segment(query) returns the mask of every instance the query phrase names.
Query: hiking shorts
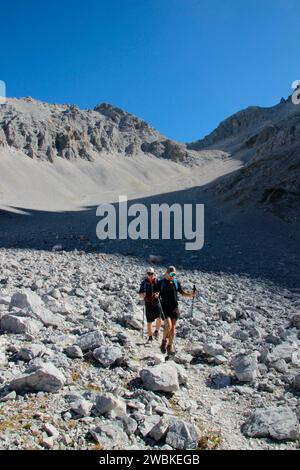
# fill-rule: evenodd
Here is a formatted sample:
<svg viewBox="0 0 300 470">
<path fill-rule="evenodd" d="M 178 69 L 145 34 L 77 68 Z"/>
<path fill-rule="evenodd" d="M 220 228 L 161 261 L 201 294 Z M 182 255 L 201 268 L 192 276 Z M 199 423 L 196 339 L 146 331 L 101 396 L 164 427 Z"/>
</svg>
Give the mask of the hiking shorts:
<svg viewBox="0 0 300 470">
<path fill-rule="evenodd" d="M 146 318 L 148 323 L 150 323 L 154 322 L 157 318 L 161 317 L 161 308 L 159 304 L 154 305 L 149 303 L 145 303 L 146 311 Z"/>
<path fill-rule="evenodd" d="M 166 318 L 168 318 L 178 320 L 180 316 L 180 312 L 178 307 L 176 307 L 172 309 L 168 308 L 163 306 L 163 313 Z"/>
</svg>

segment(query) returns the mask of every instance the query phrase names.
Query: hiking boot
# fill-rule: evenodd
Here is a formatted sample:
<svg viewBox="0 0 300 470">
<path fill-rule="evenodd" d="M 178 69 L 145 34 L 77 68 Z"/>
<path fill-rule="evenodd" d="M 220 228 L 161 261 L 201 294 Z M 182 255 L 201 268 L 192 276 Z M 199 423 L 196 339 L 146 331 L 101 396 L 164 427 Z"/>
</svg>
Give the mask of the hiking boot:
<svg viewBox="0 0 300 470">
<path fill-rule="evenodd" d="M 153 343 L 153 337 L 151 336 L 149 336 L 147 341 L 146 344 L 147 345 L 152 345 Z"/>
<path fill-rule="evenodd" d="M 159 338 L 159 332 L 160 331 L 156 330 L 154 332 L 154 337 L 157 341 Z"/>
<path fill-rule="evenodd" d="M 166 339 L 163 339 L 161 345 L 161 351 L 164 355 L 166 353 L 166 349 L 167 341 Z"/>
<path fill-rule="evenodd" d="M 170 343 L 167 348 L 167 351 L 168 355 L 175 355 L 175 351 L 174 344 L 172 343 Z"/>
</svg>

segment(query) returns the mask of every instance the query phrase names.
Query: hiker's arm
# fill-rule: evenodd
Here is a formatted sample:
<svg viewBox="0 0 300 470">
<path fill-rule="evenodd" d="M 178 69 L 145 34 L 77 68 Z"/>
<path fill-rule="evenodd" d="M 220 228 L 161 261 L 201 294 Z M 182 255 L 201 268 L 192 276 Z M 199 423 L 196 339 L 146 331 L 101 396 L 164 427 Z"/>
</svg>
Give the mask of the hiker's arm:
<svg viewBox="0 0 300 470">
<path fill-rule="evenodd" d="M 138 294 L 141 299 L 144 299 L 146 294 L 145 291 L 145 287 L 143 282 L 142 281 Z"/>
<path fill-rule="evenodd" d="M 183 297 L 194 298 L 196 297 L 197 293 L 197 292 L 198 291 L 194 290 L 190 292 L 186 291 L 182 289 L 182 286 L 180 282 L 178 282 L 178 291 Z"/>
</svg>

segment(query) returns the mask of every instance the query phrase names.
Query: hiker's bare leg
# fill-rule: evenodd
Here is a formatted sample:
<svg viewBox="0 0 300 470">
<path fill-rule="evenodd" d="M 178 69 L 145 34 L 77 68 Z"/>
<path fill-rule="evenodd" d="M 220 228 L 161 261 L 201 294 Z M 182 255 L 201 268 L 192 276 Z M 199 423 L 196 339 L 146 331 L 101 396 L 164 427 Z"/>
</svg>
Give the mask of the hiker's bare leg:
<svg viewBox="0 0 300 470">
<path fill-rule="evenodd" d="M 170 336 L 174 339 L 175 335 L 176 325 L 177 319 L 172 319 L 171 322 L 172 323 L 170 332 Z"/>
<path fill-rule="evenodd" d="M 176 319 L 172 319 L 171 322 L 171 326 L 169 340 L 169 344 L 170 352 L 174 352 L 174 339 L 175 335 L 176 325 L 177 320 Z"/>
<path fill-rule="evenodd" d="M 165 325 L 163 335 L 163 340 L 166 340 L 168 338 L 172 325 L 171 319 L 170 318 L 166 318 L 165 323 Z"/>
<path fill-rule="evenodd" d="M 151 321 L 150 323 L 148 322 L 147 324 L 148 336 L 152 336 L 152 325 Z"/>
<path fill-rule="evenodd" d="M 159 316 L 156 321 L 156 325 L 155 329 L 158 331 L 160 330 L 162 324 L 162 320 Z"/>
</svg>

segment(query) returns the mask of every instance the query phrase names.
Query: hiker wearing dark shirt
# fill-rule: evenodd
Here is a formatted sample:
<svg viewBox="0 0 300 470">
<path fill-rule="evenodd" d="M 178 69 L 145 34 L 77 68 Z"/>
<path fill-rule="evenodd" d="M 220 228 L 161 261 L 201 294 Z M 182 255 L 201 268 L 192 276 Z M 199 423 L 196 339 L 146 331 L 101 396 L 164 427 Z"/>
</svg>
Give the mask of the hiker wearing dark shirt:
<svg viewBox="0 0 300 470">
<path fill-rule="evenodd" d="M 157 278 L 155 276 L 155 272 L 153 268 L 148 268 L 147 273 L 147 277 L 142 281 L 139 292 L 140 297 L 144 299 L 145 303 L 145 307 L 147 323 L 148 337 L 148 343 L 151 343 L 153 339 L 152 327 L 152 323 L 156 320 L 156 324 L 154 334 L 154 336 L 157 340 L 159 336 L 159 331 L 162 323 L 161 316 L 161 306 L 159 300 L 159 293 L 160 291 Z"/>
<path fill-rule="evenodd" d="M 183 290 L 181 284 L 176 277 L 176 268 L 173 266 L 169 266 L 163 279 L 158 282 L 159 287 L 161 304 L 165 321 L 163 337 L 161 345 L 161 351 L 163 354 L 167 352 L 171 355 L 175 353 L 174 346 L 174 340 L 176 327 L 176 323 L 180 315 L 178 304 L 178 292 L 185 297 L 193 298 L 197 296 L 197 291 L 187 292 Z M 167 347 L 167 341 L 169 338 L 169 343 Z"/>
</svg>

